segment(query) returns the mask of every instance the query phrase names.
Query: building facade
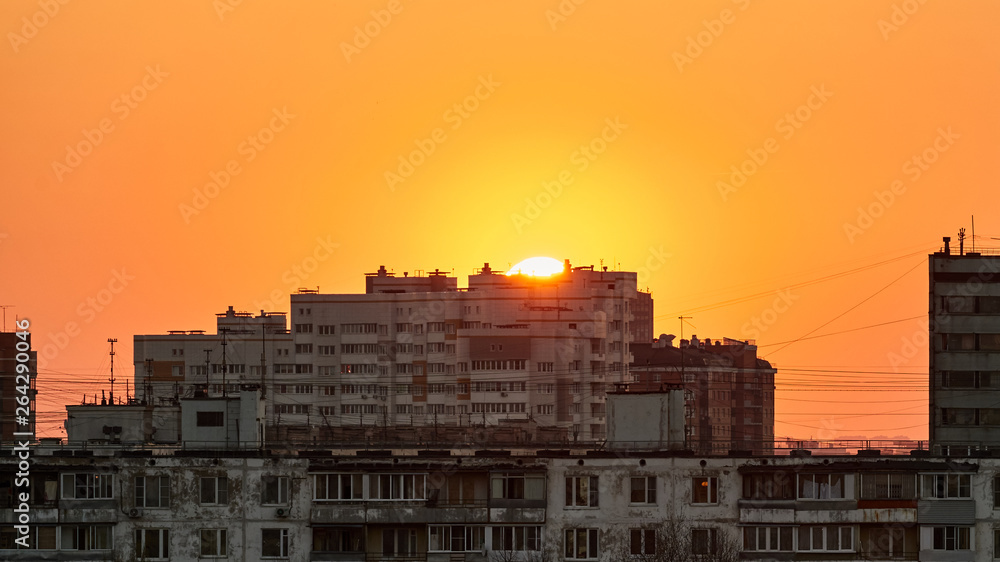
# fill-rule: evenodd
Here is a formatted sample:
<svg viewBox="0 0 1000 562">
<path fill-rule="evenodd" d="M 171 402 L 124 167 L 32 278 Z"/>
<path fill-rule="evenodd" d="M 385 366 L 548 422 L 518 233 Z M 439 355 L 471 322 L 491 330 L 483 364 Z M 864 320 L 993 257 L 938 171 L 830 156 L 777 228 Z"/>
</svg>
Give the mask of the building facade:
<svg viewBox="0 0 1000 562">
<path fill-rule="evenodd" d="M 965 252 L 962 246 L 953 254 L 949 238 L 945 238 L 942 250 L 929 256 L 929 372 L 930 376 L 929 425 L 931 443 L 944 453 L 954 448 L 968 450 L 1000 448 L 1000 255 L 986 255 L 980 252 Z"/>
<path fill-rule="evenodd" d="M 873 457 L 867 451 L 855 456 L 715 457 L 654 451 L 464 450 L 364 450 L 202 451 L 187 449 L 92 449 L 35 446 L 26 502 L 11 493 L 19 488 L 16 464 L 6 455 L 0 465 L 0 557 L 5 560 L 187 560 L 206 559 L 320 561 L 529 561 L 720 560 L 881 560 L 988 561 L 1000 556 L 1000 458 L 931 457 L 926 450 L 905 456 Z M 18 511 L 30 514 L 25 535 L 18 526 Z"/>
<path fill-rule="evenodd" d="M 288 371 L 294 371 L 293 342 L 288 330 L 286 314 L 261 311 L 259 315 L 236 311 L 230 306 L 227 311 L 216 315 L 216 334 L 207 334 L 200 330 L 174 331 L 157 335 L 135 335 L 133 344 L 135 404 L 162 406 L 178 406 L 182 399 L 198 396 L 219 397 L 230 394 L 238 395 L 242 384 L 263 385 L 268 415 L 274 412 L 273 397 L 267 391 L 274 383 L 274 377 Z"/>
<path fill-rule="evenodd" d="M 456 279 L 436 271 L 426 276 L 396 276 L 382 268 L 366 277 L 366 294 L 325 294 L 301 292 L 291 295 L 291 332 L 294 339 L 294 373 L 275 374 L 275 402 L 280 421 L 278 438 L 376 437 L 385 434 L 414 439 L 451 439 L 477 431 L 487 431 L 521 441 L 600 441 L 605 435 L 605 392 L 625 380 L 632 357 L 630 349 L 636 322 L 652 327 L 651 298 L 638 318 L 632 310 L 638 297 L 635 272 L 597 271 L 592 267 L 572 267 L 567 262 L 565 272 L 545 278 L 499 274 L 486 265 L 468 279 L 468 288 L 459 290 Z"/>
<path fill-rule="evenodd" d="M 631 374 L 630 390 L 645 391 L 655 390 L 665 386 L 682 386 L 685 394 L 685 425 L 687 448 L 699 454 L 725 454 L 729 451 L 744 451 L 748 454 L 768 454 L 773 450 L 774 432 L 774 378 L 776 371 L 768 362 L 757 357 L 757 348 L 753 343 L 729 339 L 719 340 L 681 340 L 679 346 L 673 346 L 673 335 L 662 335 L 653 344 L 632 344 L 634 360 L 630 368 Z"/>
<path fill-rule="evenodd" d="M 36 352 L 31 350 L 31 335 L 27 332 L 0 332 L 0 441 L 7 443 L 20 439 L 33 438 L 35 433 L 35 406 L 37 365 Z M 19 424 L 19 419 L 26 422 Z M 15 433 L 22 434 L 15 437 Z"/>
</svg>

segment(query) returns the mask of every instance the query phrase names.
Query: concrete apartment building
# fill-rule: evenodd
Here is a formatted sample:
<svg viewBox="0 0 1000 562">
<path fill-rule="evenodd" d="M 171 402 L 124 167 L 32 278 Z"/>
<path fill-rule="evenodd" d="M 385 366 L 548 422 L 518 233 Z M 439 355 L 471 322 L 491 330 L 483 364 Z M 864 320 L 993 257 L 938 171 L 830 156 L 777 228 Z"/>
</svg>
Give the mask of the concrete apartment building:
<svg viewBox="0 0 1000 562">
<path fill-rule="evenodd" d="M 31 350 L 31 337 L 29 333 L 0 332 L 0 442 L 8 443 L 15 440 L 15 433 L 29 433 L 33 438 L 35 431 L 35 421 L 33 416 L 28 416 L 29 424 L 23 425 L 17 423 L 19 406 L 29 412 L 35 412 L 34 406 L 36 391 L 35 384 L 37 372 L 37 361 L 36 352 Z M 27 371 L 23 373 L 24 369 L 18 365 L 26 365 Z M 18 439 L 23 440 L 26 436 L 22 435 Z M 22 403 L 27 398 L 28 404 Z M 18 359 L 28 359 L 23 361 Z"/>
<path fill-rule="evenodd" d="M 929 306 L 930 440 L 937 451 L 943 452 L 994 449 L 1000 448 L 1000 255 L 987 255 L 983 252 L 966 252 L 962 241 L 955 253 L 946 236 L 942 250 L 929 256 Z"/>
<path fill-rule="evenodd" d="M 376 438 L 391 429 L 395 437 L 448 440 L 478 429 L 522 441 L 602 440 L 605 433 L 605 392 L 625 380 L 632 355 L 629 348 L 637 332 L 652 333 L 652 299 L 636 290 L 636 273 L 570 266 L 567 260 L 565 272 L 545 278 L 497 273 L 487 265 L 468 278 L 468 288 L 458 289 L 457 279 L 438 271 L 423 275 L 394 275 L 383 267 L 366 277 L 365 294 L 323 294 L 301 291 L 291 296 L 291 334 L 294 339 L 294 355 L 288 366 L 275 365 L 274 390 L 276 436 L 280 439 Z M 637 298 L 644 303 L 642 316 L 634 314 Z"/>
<path fill-rule="evenodd" d="M 16 465 L 10 456 L 0 456 L 0 560 L 231 560 L 469 562 L 512 560 L 594 561 L 651 560 L 655 553 L 671 560 L 882 560 L 989 561 L 1000 555 L 1000 459 L 914 456 L 772 457 L 717 457 L 663 451 L 475 450 L 357 450 L 303 449 L 225 451 L 154 447 L 147 450 L 116 447 L 83 448 L 41 446 L 34 448 L 30 482 L 28 548 L 19 548 L 14 495 Z"/>
<path fill-rule="evenodd" d="M 160 335 L 135 335 L 133 343 L 135 402 L 156 406 L 178 405 L 180 399 L 199 395 L 217 397 L 230 393 L 238 393 L 240 386 L 248 384 L 264 385 L 265 391 L 272 383 L 276 364 L 293 364 L 293 343 L 287 328 L 287 314 L 261 311 L 258 315 L 235 311 L 230 306 L 227 311 L 216 315 L 216 334 L 208 334 L 200 330 L 174 330 Z M 273 410 L 272 398 L 265 393 L 268 413 Z"/>
<path fill-rule="evenodd" d="M 223 378 L 231 393 L 244 383 L 260 384 L 262 351 L 268 439 L 332 443 L 394 441 L 458 443 L 488 435 L 500 442 L 591 442 L 605 439 L 607 415 L 606 394 L 609 390 L 658 391 L 662 384 L 682 384 L 687 390 L 688 447 L 707 454 L 739 450 L 755 454 L 769 454 L 773 435 L 774 368 L 758 358 L 752 342 L 685 340 L 675 348 L 667 335 L 653 341 L 653 302 L 650 295 L 636 290 L 636 273 L 567 266 L 566 273 L 549 278 L 501 275 L 486 264 L 459 290 L 457 278 L 440 272 L 395 275 L 384 268 L 365 276 L 365 293 L 332 295 L 303 290 L 291 295 L 290 327 L 284 313 L 264 312 L 254 315 L 230 309 L 217 315 L 216 334 L 188 330 L 134 337 L 136 401 L 162 407 L 177 406 L 180 399 L 196 395 L 223 396 Z"/>
<path fill-rule="evenodd" d="M 631 383 L 627 386 L 631 390 L 656 390 L 665 385 L 682 387 L 685 392 L 685 420 L 687 447 L 699 454 L 724 454 L 733 450 L 744 451 L 748 454 L 769 454 L 773 451 L 774 431 L 774 377 L 776 370 L 766 361 L 757 357 L 757 349 L 753 342 L 745 342 L 726 338 L 722 340 L 699 339 L 695 336 L 674 347 L 672 335 L 661 335 L 654 343 L 631 344 L 634 360 L 630 369 Z"/>
</svg>

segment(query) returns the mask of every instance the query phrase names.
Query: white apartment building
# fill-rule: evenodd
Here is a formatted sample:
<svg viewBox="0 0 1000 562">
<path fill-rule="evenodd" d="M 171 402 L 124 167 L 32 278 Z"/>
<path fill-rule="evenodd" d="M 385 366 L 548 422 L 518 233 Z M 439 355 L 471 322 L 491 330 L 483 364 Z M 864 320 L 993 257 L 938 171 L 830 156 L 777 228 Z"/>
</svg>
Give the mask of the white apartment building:
<svg viewBox="0 0 1000 562">
<path fill-rule="evenodd" d="M 640 319 L 633 313 L 635 300 L 649 301 L 648 294 L 636 292 L 636 273 L 570 266 L 568 259 L 564 273 L 549 277 L 509 276 L 493 271 L 488 264 L 468 279 L 468 288 L 458 289 L 456 279 L 436 270 L 427 275 L 394 275 L 383 268 L 367 276 L 365 294 L 324 294 L 301 291 L 291 296 L 291 333 L 294 343 L 293 362 L 275 366 L 273 393 L 278 437 L 317 439 L 351 435 L 351 428 L 362 428 L 360 436 L 379 438 L 390 431 L 396 437 L 452 439 L 460 430 L 478 427 L 528 440 L 602 440 L 605 435 L 605 392 L 627 379 L 632 335 L 642 324 L 646 333 L 652 333 L 652 306 L 646 306 Z"/>
<path fill-rule="evenodd" d="M 226 312 L 217 314 L 217 329 L 215 334 L 207 334 L 199 330 L 174 330 L 164 334 L 134 336 L 134 388 L 135 402 L 158 406 L 177 405 L 184 398 L 238 395 L 241 384 L 264 385 L 268 415 L 273 413 L 273 397 L 268 393 L 277 365 L 293 365 L 293 343 L 286 324 L 286 313 L 262 312 L 258 315 L 236 311 L 230 306 Z"/>
</svg>

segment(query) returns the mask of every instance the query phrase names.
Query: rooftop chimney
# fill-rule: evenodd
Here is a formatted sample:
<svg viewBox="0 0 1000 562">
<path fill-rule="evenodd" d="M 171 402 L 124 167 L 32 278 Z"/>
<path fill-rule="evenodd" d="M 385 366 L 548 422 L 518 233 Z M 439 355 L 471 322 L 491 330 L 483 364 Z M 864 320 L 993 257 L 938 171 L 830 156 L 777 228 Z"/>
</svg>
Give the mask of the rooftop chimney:
<svg viewBox="0 0 1000 562">
<path fill-rule="evenodd" d="M 949 246 L 951 238 L 949 237 L 943 237 L 944 245 L 944 254 L 949 255 L 950 255 L 950 248 Z"/>
</svg>

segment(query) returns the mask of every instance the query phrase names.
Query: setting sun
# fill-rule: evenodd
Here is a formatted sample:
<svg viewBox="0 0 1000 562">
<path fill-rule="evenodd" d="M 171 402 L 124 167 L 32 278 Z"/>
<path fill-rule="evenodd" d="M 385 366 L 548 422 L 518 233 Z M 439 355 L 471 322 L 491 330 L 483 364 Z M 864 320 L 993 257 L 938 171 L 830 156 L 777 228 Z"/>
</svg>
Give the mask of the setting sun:
<svg viewBox="0 0 1000 562">
<path fill-rule="evenodd" d="M 553 258 L 545 257 L 533 257 L 523 260 L 507 271 L 506 275 L 525 275 L 542 277 L 554 275 L 563 272 L 564 268 L 563 263 Z"/>
</svg>

